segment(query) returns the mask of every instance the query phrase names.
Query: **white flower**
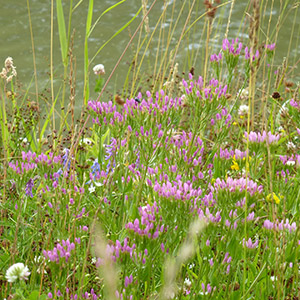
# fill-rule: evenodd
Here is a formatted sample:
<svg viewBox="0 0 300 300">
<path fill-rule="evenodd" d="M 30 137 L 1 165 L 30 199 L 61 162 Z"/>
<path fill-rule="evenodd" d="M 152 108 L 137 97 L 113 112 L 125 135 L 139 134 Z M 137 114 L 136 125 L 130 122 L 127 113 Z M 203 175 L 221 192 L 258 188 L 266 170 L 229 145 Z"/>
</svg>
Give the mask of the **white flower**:
<svg viewBox="0 0 300 300">
<path fill-rule="evenodd" d="M 192 283 L 191 282 L 189 279 L 190 278 L 185 278 L 184 283 L 185 286 L 190 287 Z"/>
<path fill-rule="evenodd" d="M 240 97 L 243 99 L 249 98 L 248 97 L 249 93 L 249 89 L 247 88 L 243 89 L 238 91 L 238 96 L 240 93 Z"/>
<path fill-rule="evenodd" d="M 290 140 L 287 144 L 287 148 L 290 149 L 296 149 L 296 145 L 292 142 Z"/>
<path fill-rule="evenodd" d="M 207 290 L 206 292 L 201 291 L 200 290 L 199 295 L 204 296 L 204 295 L 208 295 L 208 294 Z"/>
<path fill-rule="evenodd" d="M 95 188 L 93 184 L 92 183 L 88 189 L 90 193 L 93 193 L 95 190 Z"/>
<path fill-rule="evenodd" d="M 8 282 L 14 282 L 18 279 L 22 280 L 26 280 L 29 278 L 27 278 L 30 274 L 28 267 L 26 265 L 25 267 L 23 263 L 17 263 L 13 265 L 6 271 L 6 278 Z"/>
<path fill-rule="evenodd" d="M 37 269 L 37 273 L 41 273 L 41 266 L 39 265 L 44 264 L 43 263 L 45 259 L 44 257 L 40 256 L 36 256 L 34 257 L 34 261 L 38 266 L 39 264 L 38 268 Z M 48 271 L 44 270 L 44 274 L 47 274 L 47 272 Z"/>
<path fill-rule="evenodd" d="M 99 64 L 95 66 L 94 65 L 93 71 L 95 75 L 104 75 L 105 73 L 104 65 L 103 64 Z"/>
<path fill-rule="evenodd" d="M 291 166 L 295 165 L 295 161 L 291 160 L 287 161 L 286 164 L 287 166 Z"/>
<path fill-rule="evenodd" d="M 194 268 L 195 264 L 193 263 L 192 262 L 189 266 L 189 270 L 190 269 Z"/>
<path fill-rule="evenodd" d="M 80 142 L 80 145 L 86 144 L 84 145 L 90 146 L 94 143 L 93 142 L 91 139 L 87 138 L 83 138 Z"/>
<path fill-rule="evenodd" d="M 244 115 L 248 114 L 249 108 L 247 105 L 241 105 L 238 110 L 238 114 L 240 115 Z"/>
<path fill-rule="evenodd" d="M 18 139 L 22 142 L 20 143 L 27 145 L 28 144 L 28 140 L 25 136 L 25 138 L 20 137 L 22 138 L 20 138 Z"/>
</svg>

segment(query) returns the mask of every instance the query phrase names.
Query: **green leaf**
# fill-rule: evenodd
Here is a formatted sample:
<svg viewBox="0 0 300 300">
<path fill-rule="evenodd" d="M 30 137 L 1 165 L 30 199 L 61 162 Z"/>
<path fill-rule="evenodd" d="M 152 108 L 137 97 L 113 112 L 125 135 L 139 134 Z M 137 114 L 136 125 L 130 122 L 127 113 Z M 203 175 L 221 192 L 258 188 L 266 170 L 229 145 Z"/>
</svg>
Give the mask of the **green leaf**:
<svg viewBox="0 0 300 300">
<path fill-rule="evenodd" d="M 39 295 L 39 291 L 36 290 L 32 292 L 27 299 L 28 300 L 39 300 L 40 299 Z"/>
<path fill-rule="evenodd" d="M 35 291 L 32 291 L 28 298 L 25 300 L 45 300 L 47 299 L 47 295 L 43 294 L 44 295 L 39 296 L 39 291 L 37 290 L 33 290 Z"/>
<path fill-rule="evenodd" d="M 101 17 L 114 8 L 126 1 L 127 0 L 122 0 L 117 3 L 113 5 L 107 9 L 101 14 L 93 25 L 91 29 L 90 29 L 88 33 L 88 38 L 92 32 L 93 31 L 95 27 L 98 23 L 100 21 Z"/>
<path fill-rule="evenodd" d="M 59 36 L 61 48 L 62 61 L 65 66 L 69 63 L 67 61 L 68 47 L 67 38 L 65 25 L 64 14 L 61 0 L 56 0 L 57 15 L 59 34 Z"/>
</svg>

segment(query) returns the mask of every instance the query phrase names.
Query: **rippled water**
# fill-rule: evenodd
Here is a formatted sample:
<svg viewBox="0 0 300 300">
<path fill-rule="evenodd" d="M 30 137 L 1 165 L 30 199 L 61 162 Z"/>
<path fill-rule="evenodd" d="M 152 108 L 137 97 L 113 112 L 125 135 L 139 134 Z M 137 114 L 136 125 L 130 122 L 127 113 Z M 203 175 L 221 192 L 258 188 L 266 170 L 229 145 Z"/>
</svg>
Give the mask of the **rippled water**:
<svg viewBox="0 0 300 300">
<path fill-rule="evenodd" d="M 33 64 L 28 13 L 26 1 L 12 0 L 7 1 L 1 0 L 0 18 L 2 26 L 1 32 L 0 63 L 8 56 L 12 56 L 17 67 L 18 77 L 26 88 L 33 77 Z M 44 87 L 48 87 L 50 54 L 50 15 L 51 1 L 29 0 L 33 29 L 39 85 L 40 90 Z M 130 20 L 141 6 L 141 0 L 128 0 L 123 3 L 102 17 L 89 40 L 89 53 L 91 58 L 100 46 L 119 29 Z M 292 9 L 294 1 L 290 1 L 287 7 L 284 20 L 280 29 L 277 43 L 275 64 L 281 64 L 283 57 L 288 55 L 289 42 L 293 23 L 295 24 L 294 38 L 291 46 L 290 65 L 298 59 L 300 51 L 298 39 L 300 24 L 300 14 L 295 16 L 296 9 Z M 83 51 L 86 17 L 88 6 L 88 1 L 84 0 L 74 12 L 72 19 L 72 26 L 75 30 L 74 51 L 76 58 L 76 78 L 78 99 L 82 95 L 83 83 Z M 141 13 L 133 23 L 105 47 L 92 64 L 101 63 L 105 65 L 108 76 L 129 40 L 131 35 L 143 17 Z M 181 71 L 186 70 L 193 61 L 189 63 L 184 59 L 188 51 L 194 51 L 194 55 L 198 52 L 198 59 L 204 46 L 203 29 L 204 19 L 201 19 L 190 32 L 189 40 L 184 39 L 179 50 L 177 60 L 180 65 Z M 168 12 L 163 25 L 166 34 L 175 21 L 170 15 L 175 1 L 175 17 L 182 6 L 186 2 L 183 16 L 179 22 L 174 36 L 171 41 L 171 49 L 176 47 L 177 43 L 187 15 L 187 9 L 192 1 L 174 0 L 169 2 Z M 244 12 L 248 5 L 247 1 L 238 1 L 235 4 L 230 25 L 229 38 L 238 36 L 246 41 L 248 37 L 244 26 L 240 26 Z M 108 87 L 109 91 L 113 92 L 123 86 L 127 71 L 138 41 L 136 38 L 118 68 Z M 224 35 L 231 3 L 228 4 L 219 9 L 216 16 L 212 42 L 220 43 Z M 61 79 L 62 67 L 59 40 L 57 30 L 57 20 L 54 19 L 54 63 L 58 81 Z M 156 34 L 146 54 L 144 70 L 150 71 L 156 57 L 158 34 Z M 99 0 L 94 2 L 94 12 L 93 23 L 104 10 L 118 2 L 111 0 Z M 162 11 L 164 1 L 158 0 L 149 16 L 150 22 L 150 29 L 153 30 Z M 272 12 L 271 33 L 275 30 L 276 21 L 279 17 L 281 1 L 275 0 Z M 203 1 L 196 2 L 192 16 L 193 21 L 205 11 Z M 265 12 L 265 21 L 270 17 L 271 0 Z M 262 26 L 260 33 L 262 36 L 267 29 L 267 21 Z M 68 8 L 65 4 L 65 13 L 68 14 Z M 91 97 L 96 97 L 96 94 L 91 94 Z"/>
</svg>

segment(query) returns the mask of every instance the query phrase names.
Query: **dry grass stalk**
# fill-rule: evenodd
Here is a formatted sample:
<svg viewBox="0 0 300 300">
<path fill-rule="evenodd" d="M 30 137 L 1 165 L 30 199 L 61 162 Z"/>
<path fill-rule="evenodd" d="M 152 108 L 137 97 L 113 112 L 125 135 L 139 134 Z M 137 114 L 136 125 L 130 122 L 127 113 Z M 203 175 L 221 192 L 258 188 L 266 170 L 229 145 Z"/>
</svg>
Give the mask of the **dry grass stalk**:
<svg viewBox="0 0 300 300">
<path fill-rule="evenodd" d="M 150 34 L 149 19 L 149 17 L 145 15 L 147 15 L 147 4 L 148 0 L 142 0 L 142 5 L 143 15 L 145 19 L 144 20 L 144 27 L 147 34 Z"/>
<path fill-rule="evenodd" d="M 165 265 L 165 272 L 164 276 L 165 280 L 160 294 L 159 299 L 173 299 L 176 294 L 178 289 L 175 281 L 178 273 L 180 270 L 182 265 L 187 262 L 187 260 L 194 256 L 196 249 L 195 244 L 195 240 L 198 235 L 202 232 L 206 225 L 205 221 L 201 219 L 196 219 L 198 220 L 193 221 L 189 229 L 188 235 L 186 240 L 179 249 L 177 257 L 168 261 Z"/>
<path fill-rule="evenodd" d="M 101 257 L 102 264 L 101 269 L 103 269 L 102 275 L 105 283 L 106 291 L 106 298 L 104 299 L 113 300 L 117 299 L 115 293 L 117 290 L 117 274 L 115 268 L 114 268 L 112 260 L 107 250 L 107 243 L 104 237 L 104 235 L 101 229 L 99 224 L 98 224 L 94 226 L 94 230 L 93 234 L 94 236 L 94 249 L 96 257 L 100 258 Z"/>
<path fill-rule="evenodd" d="M 76 60 L 74 56 L 73 55 L 73 48 L 74 36 L 75 32 L 74 30 L 71 39 L 70 47 L 69 52 L 69 65 L 70 69 L 69 76 L 70 96 L 69 98 L 70 100 L 70 108 L 71 112 L 72 122 L 71 129 L 73 133 L 74 131 L 74 126 L 75 122 L 74 117 L 75 95 L 76 87 Z"/>
</svg>

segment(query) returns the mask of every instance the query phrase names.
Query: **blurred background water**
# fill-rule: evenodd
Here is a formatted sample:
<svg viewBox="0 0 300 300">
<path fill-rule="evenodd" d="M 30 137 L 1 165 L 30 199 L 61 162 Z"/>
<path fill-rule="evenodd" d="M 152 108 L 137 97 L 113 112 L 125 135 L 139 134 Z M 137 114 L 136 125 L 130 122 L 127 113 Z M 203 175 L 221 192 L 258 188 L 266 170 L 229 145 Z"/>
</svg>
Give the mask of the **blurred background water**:
<svg viewBox="0 0 300 300">
<path fill-rule="evenodd" d="M 7 56 L 12 56 L 17 69 L 19 81 L 23 84 L 24 89 L 34 84 L 33 75 L 33 63 L 28 12 L 26 1 L 15 0 L 1 1 L 0 13 L 1 31 L 0 63 L 2 64 Z M 261 12 L 264 16 L 265 23 L 261 24 L 261 34 L 264 35 L 267 31 L 268 22 L 271 12 L 270 35 L 272 43 L 275 38 L 276 21 L 281 18 L 279 32 L 276 43 L 276 53 L 275 64 L 280 65 L 284 57 L 289 56 L 289 66 L 294 64 L 299 58 L 300 15 L 294 1 L 275 1 L 266 1 L 266 8 Z M 39 89 L 49 88 L 50 38 L 50 15 L 51 1 L 29 0 L 32 21 Z M 141 6 L 141 0 L 127 0 L 103 16 L 95 28 L 89 39 L 89 57 L 93 57 L 100 47 L 135 15 Z M 88 7 L 88 0 L 83 0 L 79 6 L 74 10 L 72 18 L 72 27 L 75 31 L 73 53 L 76 58 L 76 101 L 82 97 L 84 77 L 83 71 L 85 26 Z M 133 22 L 122 32 L 106 45 L 93 62 L 90 69 L 91 73 L 91 98 L 96 98 L 97 94 L 93 92 L 93 78 L 92 69 L 93 65 L 100 63 L 105 65 L 106 73 L 105 78 L 106 80 L 143 16 L 142 11 Z M 201 61 L 197 62 L 197 58 L 201 57 L 205 43 L 205 39 L 203 34 L 204 18 L 196 23 L 190 32 L 189 39 L 184 39 L 181 43 L 176 60 L 179 64 L 180 71 L 187 71 L 192 64 L 199 73 Z M 176 17 L 180 12 L 180 8 L 184 8 L 170 44 L 170 51 L 176 47 L 192 1 L 172 0 L 167 3 L 169 8 L 162 26 L 168 31 L 169 26 L 173 26 Z M 235 1 L 230 24 L 228 38 L 240 37 L 245 44 L 249 38 L 246 32 L 250 17 L 245 15 L 249 5 L 248 1 Z M 107 88 L 109 93 L 108 98 L 123 86 L 127 72 L 138 42 L 138 36 L 129 48 Z M 215 18 L 211 46 L 220 49 L 226 28 L 231 2 L 221 1 L 226 4 L 218 9 Z M 61 58 L 55 5 L 54 8 L 54 66 L 56 82 L 61 82 L 63 71 Z M 142 67 L 142 71 L 151 73 L 151 68 L 157 56 L 163 53 L 157 51 L 159 34 L 157 30 L 145 56 L 145 61 Z M 119 1 L 110 0 L 94 0 L 93 24 L 103 11 Z M 166 1 L 158 0 L 149 16 L 150 31 L 154 29 Z M 196 3 L 191 17 L 193 21 L 206 11 L 202 0 Z M 63 1 L 66 18 L 68 15 L 69 1 Z M 295 80 L 299 79 L 299 70 L 294 69 Z M 191 60 L 187 61 L 186 57 L 189 51 Z M 152 1 L 148 1 L 148 8 L 152 2 Z M 280 14 L 284 8 L 284 15 Z M 79 1 L 73 1 L 75 5 Z M 290 42 L 291 33 L 293 37 Z"/>
</svg>

